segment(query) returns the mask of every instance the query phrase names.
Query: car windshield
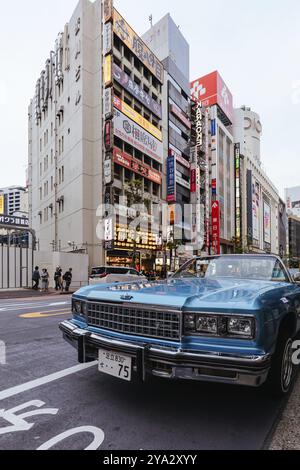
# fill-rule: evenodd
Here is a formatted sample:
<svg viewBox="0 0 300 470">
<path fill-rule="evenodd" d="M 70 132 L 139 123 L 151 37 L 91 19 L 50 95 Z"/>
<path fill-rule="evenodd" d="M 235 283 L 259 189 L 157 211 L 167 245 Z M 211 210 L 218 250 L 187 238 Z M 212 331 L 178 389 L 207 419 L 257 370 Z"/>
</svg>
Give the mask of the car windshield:
<svg viewBox="0 0 300 470">
<path fill-rule="evenodd" d="M 180 269 L 174 274 L 173 278 L 213 278 L 222 277 L 238 279 L 253 279 L 271 281 L 289 282 L 288 276 L 281 262 L 276 257 L 268 256 L 269 257 L 263 256 L 226 256 L 202 258 L 197 258 L 189 261 Z"/>
</svg>

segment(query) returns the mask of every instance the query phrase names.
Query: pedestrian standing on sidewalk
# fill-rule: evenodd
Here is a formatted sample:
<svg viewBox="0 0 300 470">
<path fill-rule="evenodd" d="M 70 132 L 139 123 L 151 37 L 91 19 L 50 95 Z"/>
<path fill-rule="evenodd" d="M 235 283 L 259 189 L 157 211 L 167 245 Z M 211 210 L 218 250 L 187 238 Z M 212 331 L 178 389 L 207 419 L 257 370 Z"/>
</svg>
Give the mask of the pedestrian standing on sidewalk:
<svg viewBox="0 0 300 470">
<path fill-rule="evenodd" d="M 36 265 L 34 272 L 33 270 L 32 278 L 33 284 L 33 288 L 34 290 L 38 290 L 39 286 L 39 282 L 41 278 L 38 265 L 37 267 Z"/>
<path fill-rule="evenodd" d="M 62 271 L 60 267 L 58 266 L 56 269 L 54 276 L 55 286 L 55 291 L 62 290 L 62 285 L 61 287 L 62 281 L 61 283 L 62 277 Z"/>
<path fill-rule="evenodd" d="M 63 279 L 65 282 L 65 291 L 68 292 L 71 284 L 72 278 L 72 268 L 68 268 L 70 269 L 64 274 Z"/>
<path fill-rule="evenodd" d="M 48 292 L 49 282 L 49 274 L 47 270 L 48 269 L 44 269 L 43 268 L 41 277 L 42 285 L 42 289 L 44 292 Z"/>
</svg>

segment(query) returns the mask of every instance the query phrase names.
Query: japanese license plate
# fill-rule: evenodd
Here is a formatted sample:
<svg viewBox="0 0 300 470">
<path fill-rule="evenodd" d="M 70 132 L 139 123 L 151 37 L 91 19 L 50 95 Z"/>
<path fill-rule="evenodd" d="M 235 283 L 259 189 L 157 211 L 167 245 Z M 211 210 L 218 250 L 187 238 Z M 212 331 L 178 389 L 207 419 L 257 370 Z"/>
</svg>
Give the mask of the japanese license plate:
<svg viewBox="0 0 300 470">
<path fill-rule="evenodd" d="M 98 354 L 98 371 L 127 381 L 131 381 L 132 365 L 132 358 L 116 352 L 99 349 Z"/>
</svg>

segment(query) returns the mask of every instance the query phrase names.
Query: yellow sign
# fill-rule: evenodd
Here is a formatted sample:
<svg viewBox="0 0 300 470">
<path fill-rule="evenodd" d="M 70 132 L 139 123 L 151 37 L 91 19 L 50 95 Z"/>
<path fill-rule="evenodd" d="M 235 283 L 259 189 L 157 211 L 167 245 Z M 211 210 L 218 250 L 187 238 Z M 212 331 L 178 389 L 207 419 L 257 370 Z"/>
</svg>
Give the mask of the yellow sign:
<svg viewBox="0 0 300 470">
<path fill-rule="evenodd" d="M 4 214 L 4 195 L 0 195 L 0 215 Z"/>
<path fill-rule="evenodd" d="M 103 72 L 104 78 L 104 83 L 105 87 L 109 86 L 112 82 L 112 60 L 111 55 L 109 55 L 105 57 L 104 62 Z"/>
<path fill-rule="evenodd" d="M 114 106 L 129 118 L 145 129 L 147 131 L 159 140 L 162 141 L 162 132 L 156 127 L 146 119 L 127 104 L 116 96 L 114 96 Z"/>
<path fill-rule="evenodd" d="M 164 81 L 164 69 L 162 64 L 150 49 L 146 45 L 142 40 L 128 24 L 115 8 L 113 13 L 114 25 L 114 31 L 116 34 L 123 42 L 155 76 L 162 85 Z"/>
</svg>

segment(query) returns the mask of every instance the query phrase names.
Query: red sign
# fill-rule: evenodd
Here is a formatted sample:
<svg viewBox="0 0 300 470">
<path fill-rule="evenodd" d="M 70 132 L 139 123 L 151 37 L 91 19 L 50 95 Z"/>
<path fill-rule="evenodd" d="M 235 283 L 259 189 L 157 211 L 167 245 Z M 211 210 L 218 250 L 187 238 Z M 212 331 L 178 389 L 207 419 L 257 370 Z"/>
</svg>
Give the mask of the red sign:
<svg viewBox="0 0 300 470">
<path fill-rule="evenodd" d="M 112 130 L 111 121 L 107 121 L 105 124 L 104 129 L 104 136 L 105 148 L 107 151 L 111 149 L 112 145 Z"/>
<path fill-rule="evenodd" d="M 212 204 L 212 249 L 215 255 L 219 255 L 220 253 L 220 214 L 219 201 L 214 201 Z"/>
<path fill-rule="evenodd" d="M 204 107 L 209 107 L 218 104 L 223 111 L 231 122 L 233 122 L 233 98 L 232 94 L 223 80 L 218 71 L 216 71 L 196 80 L 191 83 L 191 94 L 193 99 L 198 102 L 201 101 Z"/>
<path fill-rule="evenodd" d="M 196 168 L 192 168 L 191 170 L 190 179 L 190 184 L 191 182 L 190 189 L 191 193 L 195 193 L 196 192 L 196 188 L 197 176 Z"/>
<path fill-rule="evenodd" d="M 135 159 L 129 155 L 114 147 L 113 156 L 114 162 L 126 168 L 131 170 L 155 183 L 160 185 L 162 181 L 162 178 L 160 173 L 146 165 L 140 162 L 139 160 Z"/>
</svg>

